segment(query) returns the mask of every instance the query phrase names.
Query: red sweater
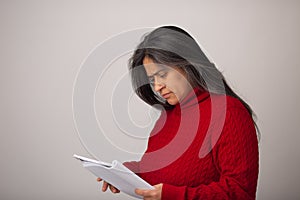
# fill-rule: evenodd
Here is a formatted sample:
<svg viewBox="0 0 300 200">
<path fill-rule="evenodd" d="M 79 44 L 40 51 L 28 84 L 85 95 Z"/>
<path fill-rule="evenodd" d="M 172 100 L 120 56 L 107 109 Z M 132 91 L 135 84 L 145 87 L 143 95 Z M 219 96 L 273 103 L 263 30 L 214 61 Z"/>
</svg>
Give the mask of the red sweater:
<svg viewBox="0 0 300 200">
<path fill-rule="evenodd" d="M 258 175 L 258 145 L 256 131 L 251 117 L 240 101 L 232 97 L 217 95 L 210 95 L 206 92 L 201 92 L 196 90 L 197 98 L 193 98 L 191 94 L 186 97 L 181 104 L 176 105 L 174 109 L 162 113 L 151 133 L 148 143 L 148 147 L 140 162 L 128 162 L 124 164 L 134 171 L 141 177 L 152 185 L 163 183 L 162 192 L 162 200 L 221 199 L 255 199 Z M 202 153 L 199 156 L 200 148 Z M 212 113 L 212 104 L 214 110 Z"/>
</svg>

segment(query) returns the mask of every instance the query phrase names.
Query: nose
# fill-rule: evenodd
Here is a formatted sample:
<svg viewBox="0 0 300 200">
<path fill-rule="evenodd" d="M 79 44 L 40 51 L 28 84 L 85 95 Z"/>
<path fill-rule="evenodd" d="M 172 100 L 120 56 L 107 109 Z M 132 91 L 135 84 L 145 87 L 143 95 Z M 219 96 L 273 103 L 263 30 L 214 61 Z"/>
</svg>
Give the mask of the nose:
<svg viewBox="0 0 300 200">
<path fill-rule="evenodd" d="M 161 83 L 157 81 L 155 81 L 154 84 L 154 89 L 157 93 L 158 92 L 165 87 L 165 84 Z"/>
</svg>

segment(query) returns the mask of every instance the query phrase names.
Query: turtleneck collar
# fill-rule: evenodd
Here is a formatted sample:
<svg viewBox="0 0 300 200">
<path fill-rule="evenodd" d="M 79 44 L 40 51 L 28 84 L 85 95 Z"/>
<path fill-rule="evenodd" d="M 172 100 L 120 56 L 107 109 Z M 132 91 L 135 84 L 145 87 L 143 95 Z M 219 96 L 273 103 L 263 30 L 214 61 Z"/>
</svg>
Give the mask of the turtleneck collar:
<svg viewBox="0 0 300 200">
<path fill-rule="evenodd" d="M 179 107 L 181 111 L 182 110 L 185 109 L 201 102 L 207 99 L 210 95 L 211 94 L 202 88 L 197 87 L 197 88 L 192 89 L 184 99 L 174 107 L 177 108 Z"/>
</svg>

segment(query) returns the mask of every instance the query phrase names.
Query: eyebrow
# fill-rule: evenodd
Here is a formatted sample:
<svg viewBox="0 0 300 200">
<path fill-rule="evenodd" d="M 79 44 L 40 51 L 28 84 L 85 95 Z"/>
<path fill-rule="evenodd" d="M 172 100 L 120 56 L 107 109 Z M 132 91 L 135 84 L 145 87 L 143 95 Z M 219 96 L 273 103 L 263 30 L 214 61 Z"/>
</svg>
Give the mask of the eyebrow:
<svg viewBox="0 0 300 200">
<path fill-rule="evenodd" d="M 160 72 L 165 70 L 167 69 L 161 69 L 151 75 L 147 75 L 149 78 L 154 76 L 158 74 Z"/>
</svg>

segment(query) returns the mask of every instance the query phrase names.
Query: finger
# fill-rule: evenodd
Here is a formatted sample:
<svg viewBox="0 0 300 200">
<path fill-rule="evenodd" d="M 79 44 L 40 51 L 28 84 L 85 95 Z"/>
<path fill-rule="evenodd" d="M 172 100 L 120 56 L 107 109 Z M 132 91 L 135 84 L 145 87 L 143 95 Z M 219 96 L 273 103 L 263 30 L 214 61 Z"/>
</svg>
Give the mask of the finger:
<svg viewBox="0 0 300 200">
<path fill-rule="evenodd" d="M 106 181 L 103 182 L 102 191 L 105 192 L 106 191 L 109 185 Z"/>
<path fill-rule="evenodd" d="M 96 180 L 99 182 L 103 181 L 102 180 L 102 179 L 98 177 Z"/>
<path fill-rule="evenodd" d="M 143 191 L 139 189 L 135 189 L 135 193 L 138 195 L 143 196 Z"/>
<path fill-rule="evenodd" d="M 113 193 L 119 193 L 120 191 L 118 189 L 111 185 L 109 185 L 110 189 Z"/>
<path fill-rule="evenodd" d="M 142 196 L 144 200 L 157 199 L 161 199 L 161 195 L 160 195 L 159 191 L 155 190 L 149 190 L 137 189 L 136 188 L 135 193 L 138 195 Z"/>
<path fill-rule="evenodd" d="M 137 189 L 135 189 L 135 193 L 138 195 L 146 197 L 144 196 L 148 196 L 149 190 Z"/>
</svg>

